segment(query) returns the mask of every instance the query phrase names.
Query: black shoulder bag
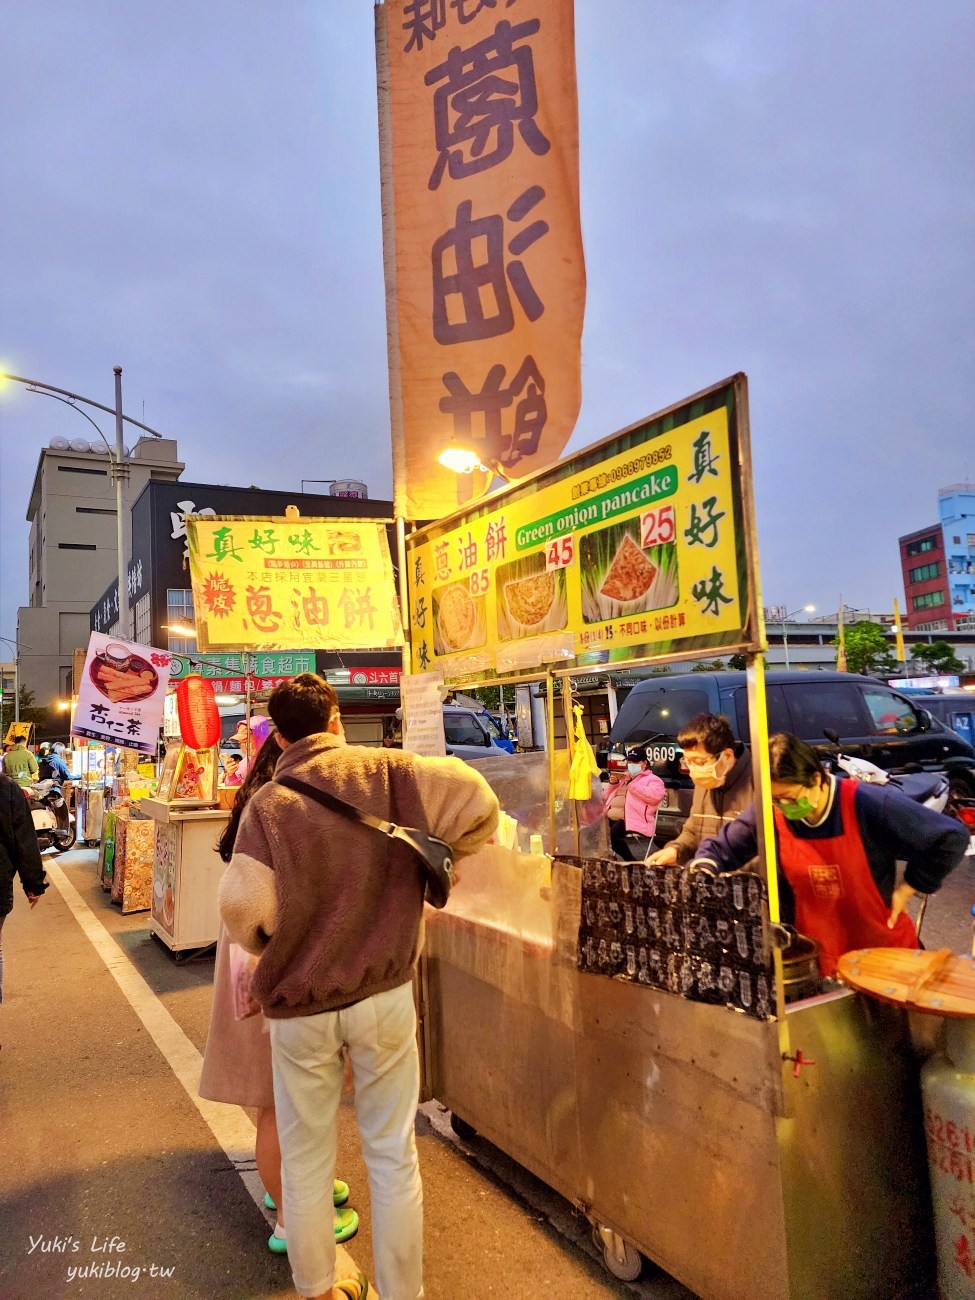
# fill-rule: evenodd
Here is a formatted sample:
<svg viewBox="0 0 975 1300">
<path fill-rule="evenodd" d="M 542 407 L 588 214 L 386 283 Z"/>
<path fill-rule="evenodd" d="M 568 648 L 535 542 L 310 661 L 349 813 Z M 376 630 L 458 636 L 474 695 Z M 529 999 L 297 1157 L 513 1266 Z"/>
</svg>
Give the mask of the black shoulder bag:
<svg viewBox="0 0 975 1300">
<path fill-rule="evenodd" d="M 453 882 L 453 850 L 449 844 L 418 829 L 405 827 L 375 817 L 362 811 L 341 799 L 297 778 L 286 775 L 274 778 L 276 782 L 315 801 L 331 811 L 376 830 L 391 840 L 402 842 L 413 851 L 423 864 L 426 875 L 425 900 L 437 909 L 443 908 L 447 901 Z"/>
</svg>

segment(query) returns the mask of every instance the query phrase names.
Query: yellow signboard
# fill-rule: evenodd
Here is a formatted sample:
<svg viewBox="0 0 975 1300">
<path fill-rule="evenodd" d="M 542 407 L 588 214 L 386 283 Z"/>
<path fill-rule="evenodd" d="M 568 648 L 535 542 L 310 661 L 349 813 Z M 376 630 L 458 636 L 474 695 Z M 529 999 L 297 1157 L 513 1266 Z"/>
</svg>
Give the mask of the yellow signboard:
<svg viewBox="0 0 975 1300">
<path fill-rule="evenodd" d="M 22 737 L 29 746 L 35 723 L 27 721 L 19 721 L 11 723 L 3 740 L 3 744 L 12 744 L 15 737 Z"/>
<path fill-rule="evenodd" d="M 523 485 L 505 491 L 480 508 L 430 526 L 407 539 L 413 671 L 440 669 L 449 680 L 473 680 L 524 673 L 554 663 L 569 667 L 721 649 L 758 648 L 748 582 L 750 507 L 742 479 L 747 431 L 747 385 L 742 375 L 580 454 Z"/>
<path fill-rule="evenodd" d="M 379 649 L 403 645 L 403 635 L 385 526 L 372 521 L 318 518 L 280 518 L 224 516 L 187 516 L 186 524 L 198 643 L 200 651 L 241 650 L 270 651 L 290 649 L 297 644 L 309 649 Z"/>
</svg>

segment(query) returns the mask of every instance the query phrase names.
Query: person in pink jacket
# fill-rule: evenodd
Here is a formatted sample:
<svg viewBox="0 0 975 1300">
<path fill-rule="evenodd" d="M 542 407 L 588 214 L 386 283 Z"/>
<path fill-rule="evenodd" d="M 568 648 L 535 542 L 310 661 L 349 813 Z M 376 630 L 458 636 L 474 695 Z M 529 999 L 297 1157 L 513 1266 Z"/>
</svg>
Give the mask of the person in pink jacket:
<svg viewBox="0 0 975 1300">
<path fill-rule="evenodd" d="M 613 774 L 605 796 L 602 812 L 609 822 L 611 844 L 615 853 L 626 860 L 633 860 L 627 836 L 628 832 L 638 833 L 652 840 L 655 830 L 658 807 L 665 797 L 666 789 L 663 781 L 649 769 L 645 751 L 638 746 L 627 751 L 627 772 L 625 776 Z"/>
</svg>

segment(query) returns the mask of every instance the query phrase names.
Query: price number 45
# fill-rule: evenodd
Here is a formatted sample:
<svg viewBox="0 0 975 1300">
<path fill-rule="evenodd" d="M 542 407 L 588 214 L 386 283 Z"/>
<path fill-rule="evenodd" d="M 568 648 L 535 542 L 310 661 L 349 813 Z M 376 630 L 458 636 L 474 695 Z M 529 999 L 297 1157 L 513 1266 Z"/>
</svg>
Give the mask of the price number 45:
<svg viewBox="0 0 975 1300">
<path fill-rule="evenodd" d="M 666 505 L 641 515 L 640 521 L 641 531 L 641 547 L 645 549 L 651 546 L 666 544 L 674 540 L 676 531 L 674 511 L 673 505 Z"/>
<path fill-rule="evenodd" d="M 570 535 L 554 541 L 548 546 L 545 554 L 546 558 L 546 572 L 569 566 L 574 562 L 574 538 Z"/>
</svg>

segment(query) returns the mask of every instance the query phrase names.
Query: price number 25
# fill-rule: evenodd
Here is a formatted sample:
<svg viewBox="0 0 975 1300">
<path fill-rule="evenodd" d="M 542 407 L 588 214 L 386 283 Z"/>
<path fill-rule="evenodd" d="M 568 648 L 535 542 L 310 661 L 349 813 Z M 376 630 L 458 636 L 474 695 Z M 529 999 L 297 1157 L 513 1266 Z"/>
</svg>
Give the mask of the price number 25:
<svg viewBox="0 0 975 1300">
<path fill-rule="evenodd" d="M 640 521 L 641 531 L 641 547 L 645 549 L 652 546 L 666 544 L 674 540 L 676 531 L 674 509 L 673 505 L 666 505 L 641 515 Z"/>
</svg>

